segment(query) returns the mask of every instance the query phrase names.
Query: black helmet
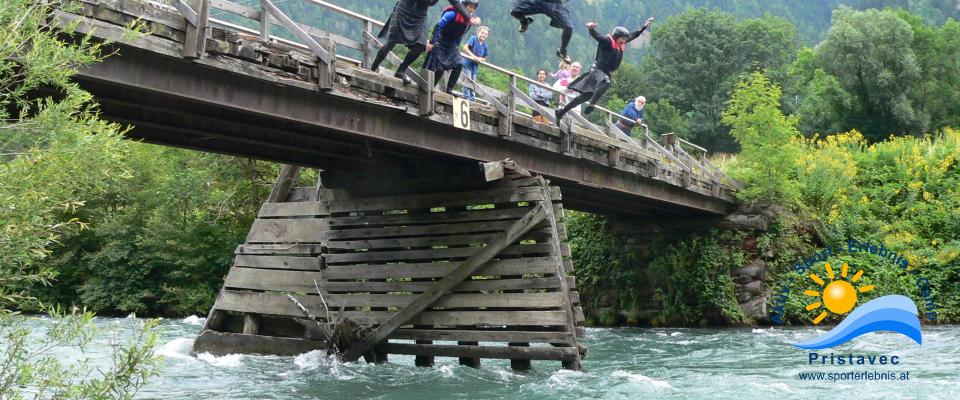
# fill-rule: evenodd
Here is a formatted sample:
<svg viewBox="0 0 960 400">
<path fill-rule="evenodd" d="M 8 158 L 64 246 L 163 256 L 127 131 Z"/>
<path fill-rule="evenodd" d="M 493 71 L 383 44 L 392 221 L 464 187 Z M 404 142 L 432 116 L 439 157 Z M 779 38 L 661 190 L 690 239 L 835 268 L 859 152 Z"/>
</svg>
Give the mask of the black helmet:
<svg viewBox="0 0 960 400">
<path fill-rule="evenodd" d="M 615 39 L 623 37 L 628 37 L 630 36 L 630 32 L 627 28 L 620 26 L 619 26 L 615 28 L 614 29 L 611 35 L 614 39 Z"/>
<path fill-rule="evenodd" d="M 461 0 L 461 2 L 464 6 L 471 5 L 479 6 L 479 0 Z"/>
</svg>

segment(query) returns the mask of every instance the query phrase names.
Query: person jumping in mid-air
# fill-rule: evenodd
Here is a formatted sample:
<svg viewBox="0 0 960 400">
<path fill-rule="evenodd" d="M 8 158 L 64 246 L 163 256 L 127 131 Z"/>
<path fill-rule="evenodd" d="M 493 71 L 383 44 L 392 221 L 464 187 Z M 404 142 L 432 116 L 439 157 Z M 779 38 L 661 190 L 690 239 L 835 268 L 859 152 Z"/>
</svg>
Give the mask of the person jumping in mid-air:
<svg viewBox="0 0 960 400">
<path fill-rule="evenodd" d="M 370 69 L 376 72 L 383 61 L 397 44 L 403 44 L 409 48 L 409 52 L 395 72 L 394 76 L 402 80 L 404 84 L 411 84 L 410 79 L 406 77 L 405 73 L 408 67 L 425 51 L 429 51 L 432 47 L 427 42 L 426 18 L 430 7 L 437 4 L 439 0 L 398 0 L 392 13 L 378 36 L 387 40 L 383 47 L 377 53 Z M 447 0 L 457 13 L 474 25 L 480 24 L 480 18 L 472 17 L 460 0 Z"/>
<path fill-rule="evenodd" d="M 556 53 L 559 58 L 569 64 L 573 62 L 567 54 L 567 48 L 573 33 L 573 25 L 569 10 L 567 9 L 562 0 L 513 0 L 511 15 L 520 21 L 520 25 L 519 30 L 521 33 L 526 31 L 528 27 L 534 20 L 528 16 L 538 14 L 545 14 L 551 18 L 550 26 L 562 29 L 561 46 L 557 49 Z"/>
<path fill-rule="evenodd" d="M 595 63 L 590 71 L 580 76 L 569 85 L 569 88 L 581 94 L 561 108 L 556 109 L 556 124 L 560 125 L 562 117 L 572 109 L 585 102 L 590 102 L 584 109 L 584 113 L 588 114 L 592 112 L 596 104 L 610 86 L 610 78 L 614 71 L 618 69 L 621 63 L 626 44 L 640 36 L 650 25 L 655 18 L 649 17 L 643 26 L 632 33 L 624 27 L 616 27 L 611 34 L 603 35 L 596 32 L 596 22 L 590 22 L 586 24 L 591 36 L 598 42 L 598 46 Z"/>
<path fill-rule="evenodd" d="M 432 48 L 427 57 L 423 68 L 433 71 L 436 75 L 437 84 L 444 71 L 451 70 L 445 92 L 452 95 L 453 89 L 457 83 L 463 69 L 462 58 L 459 51 L 462 38 L 465 32 L 469 29 L 470 25 L 468 17 L 464 17 L 457 12 L 453 6 L 449 6 L 444 10 L 438 23 L 434 28 L 430 42 Z M 468 12 L 474 13 L 479 4 L 479 0 L 462 0 L 461 4 L 465 6 Z"/>
</svg>

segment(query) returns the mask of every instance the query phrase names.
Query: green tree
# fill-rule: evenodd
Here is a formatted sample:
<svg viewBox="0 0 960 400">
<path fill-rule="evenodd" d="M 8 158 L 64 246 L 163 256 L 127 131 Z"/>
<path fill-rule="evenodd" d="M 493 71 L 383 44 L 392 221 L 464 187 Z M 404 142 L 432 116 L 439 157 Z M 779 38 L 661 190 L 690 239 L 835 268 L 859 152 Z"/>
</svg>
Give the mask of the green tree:
<svg viewBox="0 0 960 400">
<path fill-rule="evenodd" d="M 152 355 L 157 335 L 151 331 L 155 321 L 139 326 L 133 340 L 119 347 L 113 368 L 96 372 L 82 361 L 68 367 L 50 351 L 57 346 L 84 344 L 91 337 L 90 314 L 73 311 L 65 315 L 55 309 L 46 309 L 61 322 L 39 341 L 27 340 L 31 332 L 23 327 L 23 319 L 9 310 L 14 307 L 37 306 L 36 301 L 25 292 L 34 284 L 49 282 L 57 273 L 42 263 L 62 237 L 86 226 L 74 216 L 87 199 L 127 176 L 124 164 L 126 145 L 120 139 L 120 126 L 99 120 L 90 95 L 78 88 L 70 79 L 78 67 L 97 61 L 104 56 L 102 45 L 81 36 L 66 42 L 59 34 L 72 32 L 73 26 L 61 26 L 62 31 L 51 30 L 48 25 L 57 2 L 26 0 L 11 0 L 0 3 L 0 155 L 0 269 L 0 336 L 7 347 L 0 354 L 0 399 L 24 399 L 23 389 L 37 398 L 92 399 L 131 398 L 154 372 L 157 359 Z M 36 97 L 41 87 L 53 90 L 57 97 Z"/>
<path fill-rule="evenodd" d="M 798 122 L 797 118 L 785 116 L 780 109 L 780 100 L 782 93 L 779 85 L 772 83 L 762 72 L 755 72 L 746 80 L 738 83 L 730 101 L 729 106 L 723 113 L 723 123 L 731 128 L 731 134 L 738 142 L 742 150 L 738 157 L 735 169 L 730 173 L 745 185 L 738 195 L 743 200 L 763 199 L 791 205 L 798 203 L 800 196 L 800 189 L 796 176 L 796 164 L 800 154 L 800 134 L 796 127 Z"/>
<path fill-rule="evenodd" d="M 813 97 L 837 113 L 831 118 L 840 121 L 840 130 L 860 129 L 868 139 L 876 141 L 893 134 L 908 133 L 921 134 L 930 126 L 930 115 L 918 105 L 911 95 L 921 84 L 922 70 L 912 46 L 914 34 L 909 24 L 898 16 L 896 12 L 875 10 L 857 11 L 847 7 L 842 7 L 834 11 L 833 23 L 824 40 L 815 50 L 817 67 L 835 77 L 843 91 L 850 94 L 851 102 L 839 91 L 824 98 Z M 814 94 L 823 94 L 821 89 Z"/>
<path fill-rule="evenodd" d="M 645 72 L 648 82 L 645 86 L 655 100 L 666 99 L 684 115 L 690 138 L 695 142 L 715 151 L 734 152 L 737 145 L 730 136 L 728 128 L 721 124 L 721 115 L 730 91 L 738 80 L 751 71 L 765 68 L 774 76 L 785 75 L 780 70 L 791 62 L 799 43 L 796 36 L 796 29 L 786 20 L 770 16 L 738 22 L 732 14 L 706 9 L 694 9 L 670 18 L 654 31 L 651 55 L 646 58 L 641 70 Z"/>
</svg>

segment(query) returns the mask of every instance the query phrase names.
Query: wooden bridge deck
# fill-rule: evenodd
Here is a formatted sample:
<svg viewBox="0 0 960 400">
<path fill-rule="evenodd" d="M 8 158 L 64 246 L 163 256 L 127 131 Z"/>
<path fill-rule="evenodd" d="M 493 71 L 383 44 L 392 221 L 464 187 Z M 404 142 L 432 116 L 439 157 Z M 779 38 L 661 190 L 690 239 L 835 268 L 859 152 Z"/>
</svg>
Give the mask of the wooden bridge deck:
<svg viewBox="0 0 960 400">
<path fill-rule="evenodd" d="M 380 22 L 318 0 L 305 0 L 363 26 L 363 38 L 351 38 L 277 18 L 268 0 L 260 0 L 264 8 L 252 8 L 222 0 L 198 0 L 178 7 L 132 0 L 81 0 L 77 9 L 56 14 L 56 24 L 77 23 L 76 31 L 114 42 L 119 54 L 82 71 L 76 79 L 99 100 L 105 118 L 134 126 L 129 136 L 149 142 L 338 171 L 379 171 L 427 163 L 435 170 L 455 170 L 459 166 L 509 158 L 533 172 L 544 175 L 563 190 L 566 208 L 615 214 L 620 213 L 644 216 L 721 215 L 733 204 L 733 183 L 708 162 L 703 154 L 691 155 L 699 148 L 672 137 L 662 145 L 646 138 L 631 143 L 610 125 L 616 114 L 607 114 L 606 126 L 597 126 L 577 115 L 560 129 L 553 124 L 538 124 L 517 107 L 532 107 L 516 84 L 527 79 L 490 65 L 496 71 L 510 74 L 512 93 L 503 94 L 465 82 L 483 92 L 485 103 L 470 103 L 469 129 L 454 127 L 453 108 L 459 99 L 415 85 L 403 86 L 399 80 L 362 69 L 379 44 L 370 34 Z M 211 8 L 261 26 L 260 32 L 237 23 L 209 18 Z M 148 33 L 140 36 L 125 34 L 125 27 L 138 19 Z M 295 37 L 300 29 L 298 42 L 273 35 Z"/>
</svg>

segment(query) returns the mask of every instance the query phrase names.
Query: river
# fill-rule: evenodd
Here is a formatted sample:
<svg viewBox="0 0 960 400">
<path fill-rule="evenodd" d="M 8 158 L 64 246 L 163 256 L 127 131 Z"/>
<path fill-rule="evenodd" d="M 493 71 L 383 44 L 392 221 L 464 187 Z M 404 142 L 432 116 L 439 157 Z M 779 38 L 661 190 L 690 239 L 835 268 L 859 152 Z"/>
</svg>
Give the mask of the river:
<svg viewBox="0 0 960 400">
<path fill-rule="evenodd" d="M 898 356 L 899 365 L 809 365 L 809 353 L 789 345 L 825 331 L 808 328 L 683 329 L 589 328 L 584 342 L 590 349 L 584 364 L 585 372 L 562 371 L 558 362 L 534 362 L 532 372 L 520 373 L 510 370 L 508 361 L 484 360 L 480 369 L 459 366 L 453 358 L 438 358 L 435 368 L 415 368 L 412 356 L 391 355 L 389 363 L 381 365 L 340 364 L 313 352 L 295 357 L 271 357 L 239 355 L 213 357 L 206 353 L 195 357 L 190 354 L 191 343 L 201 328 L 203 318 L 190 317 L 182 320 L 162 320 L 159 353 L 165 357 L 160 374 L 138 393 L 140 399 L 339 399 L 368 398 L 391 399 L 568 399 L 596 398 L 613 399 L 700 399 L 807 398 L 960 399 L 960 326 L 924 326 L 922 347 L 903 336 L 890 333 L 872 333 L 832 349 L 819 351 L 820 355 Z M 104 364 L 110 358 L 109 338 L 125 334 L 126 319 L 98 318 L 94 321 L 102 330 L 101 335 L 87 353 Z M 856 372 L 895 373 L 898 381 L 850 380 Z M 834 380 L 801 381 L 799 373 L 833 373 Z M 31 318 L 27 325 L 40 335 L 51 321 L 46 318 Z M 76 355 L 70 351 L 60 351 L 64 358 Z"/>
</svg>

